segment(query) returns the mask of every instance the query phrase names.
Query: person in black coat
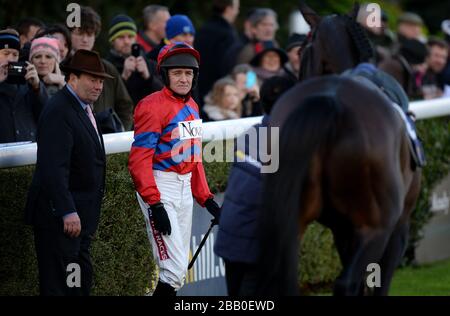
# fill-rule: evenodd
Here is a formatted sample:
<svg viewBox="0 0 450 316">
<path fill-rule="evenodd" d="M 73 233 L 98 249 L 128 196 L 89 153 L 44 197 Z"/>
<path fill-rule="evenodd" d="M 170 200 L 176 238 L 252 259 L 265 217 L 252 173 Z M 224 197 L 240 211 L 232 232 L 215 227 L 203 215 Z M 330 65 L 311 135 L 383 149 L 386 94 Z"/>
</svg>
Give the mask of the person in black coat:
<svg viewBox="0 0 450 316">
<path fill-rule="evenodd" d="M 236 158 L 229 175 L 228 183 L 222 208 L 217 238 L 214 248 L 215 253 L 225 261 L 225 272 L 228 292 L 230 296 L 242 295 L 255 295 L 257 266 L 259 253 L 258 228 L 258 220 L 262 207 L 262 187 L 261 160 L 262 154 L 267 155 L 267 152 L 261 152 L 260 144 L 265 140 L 259 139 L 268 133 L 261 133 L 261 128 L 267 128 L 269 120 L 269 115 L 272 107 L 280 96 L 294 85 L 294 81 L 285 77 L 274 76 L 266 80 L 261 87 L 261 100 L 265 114 L 261 123 L 252 127 L 256 132 L 257 140 L 249 141 L 249 136 L 253 133 L 245 132 L 237 139 Z M 257 153 L 256 157 L 251 155 Z"/>
<path fill-rule="evenodd" d="M 205 23 L 198 33 L 195 39 L 194 46 L 200 53 L 202 60 L 202 71 L 199 77 L 199 99 L 202 105 L 204 98 L 212 88 L 214 82 L 228 74 L 231 69 L 224 68 L 222 63 L 228 50 L 239 38 L 237 33 L 233 25 L 239 12 L 239 1 L 233 0 L 215 0 L 213 3 L 213 15 L 211 19 Z"/>
<path fill-rule="evenodd" d="M 33 225 L 36 251 L 38 263 L 40 290 L 40 295 L 89 295 L 92 284 L 93 270 L 89 250 L 92 238 L 97 229 L 105 184 L 105 151 L 101 132 L 98 128 L 92 112 L 92 105 L 102 92 L 104 78 L 108 78 L 97 52 L 78 50 L 73 57 L 71 63 L 63 69 L 69 78 L 66 86 L 56 94 L 47 104 L 38 123 L 37 140 L 37 162 L 25 209 L 25 220 L 27 224 Z"/>
<path fill-rule="evenodd" d="M 15 75 L 11 75 L 8 70 L 10 64 L 18 61 L 20 48 L 19 35 L 14 29 L 7 29 L 0 31 L 0 144 L 5 143 L 32 141 L 36 141 L 36 127 L 41 112 L 48 97 L 44 84 L 40 80 L 35 66 L 30 63 L 23 64 L 25 73 L 20 76 L 18 70 Z M 16 70 L 21 69 L 20 65 L 16 65 Z"/>
</svg>

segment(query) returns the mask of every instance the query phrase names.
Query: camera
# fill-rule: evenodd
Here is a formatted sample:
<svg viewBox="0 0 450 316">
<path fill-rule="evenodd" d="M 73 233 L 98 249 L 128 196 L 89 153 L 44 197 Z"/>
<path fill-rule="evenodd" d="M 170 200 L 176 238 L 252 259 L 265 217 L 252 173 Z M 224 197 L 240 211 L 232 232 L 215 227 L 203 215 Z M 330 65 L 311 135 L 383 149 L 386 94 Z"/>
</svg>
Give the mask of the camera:
<svg viewBox="0 0 450 316">
<path fill-rule="evenodd" d="M 137 58 L 138 57 L 141 55 L 141 48 L 140 44 L 135 43 L 135 44 L 132 45 L 131 52 L 132 50 L 131 55 Z"/>
<path fill-rule="evenodd" d="M 10 62 L 8 65 L 8 76 L 6 80 L 6 82 L 13 84 L 24 84 L 26 83 L 25 76 L 27 72 L 26 68 L 27 64 L 24 62 Z"/>
</svg>

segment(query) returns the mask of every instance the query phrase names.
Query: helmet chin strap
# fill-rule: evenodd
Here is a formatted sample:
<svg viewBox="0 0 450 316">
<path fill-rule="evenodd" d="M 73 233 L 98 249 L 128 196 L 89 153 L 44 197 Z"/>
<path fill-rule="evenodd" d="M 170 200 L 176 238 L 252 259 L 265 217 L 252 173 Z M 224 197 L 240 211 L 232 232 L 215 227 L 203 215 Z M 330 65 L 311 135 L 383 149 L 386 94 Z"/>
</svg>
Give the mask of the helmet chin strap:
<svg viewBox="0 0 450 316">
<path fill-rule="evenodd" d="M 182 99 L 186 101 L 191 97 L 192 87 L 191 89 L 187 94 L 183 95 L 177 93 L 170 88 L 170 86 L 166 87 L 171 91 L 176 98 L 178 98 Z"/>
</svg>

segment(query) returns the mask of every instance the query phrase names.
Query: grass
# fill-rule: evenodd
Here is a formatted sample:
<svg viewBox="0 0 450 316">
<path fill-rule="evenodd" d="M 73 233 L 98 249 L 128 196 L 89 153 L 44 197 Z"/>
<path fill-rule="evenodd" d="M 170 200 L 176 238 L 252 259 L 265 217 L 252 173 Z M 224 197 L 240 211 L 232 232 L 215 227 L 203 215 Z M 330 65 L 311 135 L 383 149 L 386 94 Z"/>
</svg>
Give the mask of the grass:
<svg viewBox="0 0 450 316">
<path fill-rule="evenodd" d="M 395 274 L 392 283 L 390 291 L 390 296 L 450 296 L 450 260 L 447 260 L 427 265 L 423 265 L 418 267 L 409 267 L 398 269 Z"/>
<path fill-rule="evenodd" d="M 446 260 L 437 262 L 432 264 L 428 264 L 415 267 L 410 267 L 400 268 L 395 272 L 390 289 L 389 296 L 450 296 L 450 259 Z M 326 296 L 331 296 L 332 294 L 331 289 L 333 285 L 331 284 L 323 284 L 312 287 L 307 287 L 302 289 L 303 295 Z"/>
</svg>

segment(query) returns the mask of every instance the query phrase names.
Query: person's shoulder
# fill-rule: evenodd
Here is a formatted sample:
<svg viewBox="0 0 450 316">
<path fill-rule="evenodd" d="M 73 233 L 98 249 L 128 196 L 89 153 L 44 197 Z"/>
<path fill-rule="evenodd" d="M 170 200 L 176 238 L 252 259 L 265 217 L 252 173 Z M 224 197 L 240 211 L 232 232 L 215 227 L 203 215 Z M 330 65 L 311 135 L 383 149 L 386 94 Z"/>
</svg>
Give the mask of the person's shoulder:
<svg viewBox="0 0 450 316">
<path fill-rule="evenodd" d="M 203 111 L 207 114 L 210 119 L 216 121 L 225 119 L 224 115 L 223 115 L 219 106 L 211 104 L 207 104 L 203 106 Z"/>
<path fill-rule="evenodd" d="M 157 106 L 164 102 L 164 97 L 163 92 L 162 90 L 151 93 L 139 101 L 136 107 L 136 112 L 152 112 L 158 110 L 159 110 L 164 107 Z"/>
<path fill-rule="evenodd" d="M 219 16 L 215 15 L 216 16 L 213 16 L 206 21 L 200 30 L 201 31 L 213 31 L 219 28 L 222 28 L 229 24 L 225 19 Z"/>
<path fill-rule="evenodd" d="M 117 69 L 114 65 L 114 64 L 107 60 L 103 58 L 102 57 L 102 62 L 105 68 L 105 72 L 111 75 L 115 78 L 119 77 L 119 74 Z"/>
<path fill-rule="evenodd" d="M 191 96 L 188 101 L 187 103 L 190 107 L 194 108 L 198 113 L 199 109 L 199 106 L 192 96 Z"/>
<path fill-rule="evenodd" d="M 204 41 L 210 41 L 216 39 L 220 39 L 224 37 L 229 35 L 233 30 L 233 26 L 224 19 L 220 17 L 212 18 L 205 23 L 198 33 L 200 34 L 195 38 L 200 37 Z"/>
<path fill-rule="evenodd" d="M 68 88 L 63 88 L 57 92 L 54 96 L 49 99 L 46 104 L 41 115 L 43 117 L 51 117 L 60 118 L 67 117 L 72 112 L 72 102 L 70 93 L 66 89 Z"/>
<path fill-rule="evenodd" d="M 64 87 L 61 89 L 53 95 L 54 96 L 48 99 L 46 107 L 53 106 L 63 103 L 68 103 L 71 97 L 72 99 L 73 97 L 68 90 L 67 87 Z"/>
</svg>

